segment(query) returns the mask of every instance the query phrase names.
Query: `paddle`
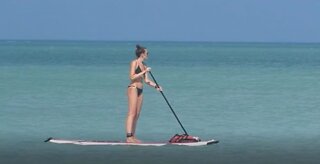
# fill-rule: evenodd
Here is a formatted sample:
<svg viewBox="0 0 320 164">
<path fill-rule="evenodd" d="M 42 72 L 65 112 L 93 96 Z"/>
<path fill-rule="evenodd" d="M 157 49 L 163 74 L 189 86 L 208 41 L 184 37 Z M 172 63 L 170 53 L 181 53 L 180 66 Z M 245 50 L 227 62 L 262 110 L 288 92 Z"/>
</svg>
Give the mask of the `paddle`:
<svg viewBox="0 0 320 164">
<path fill-rule="evenodd" d="M 188 135 L 187 131 L 186 131 L 178 117 L 175 112 L 171 106 L 169 102 L 165 96 L 163 92 L 163 91 L 160 90 L 160 92 L 163 97 L 171 110 L 175 117 L 178 122 L 183 130 L 185 134 L 185 135 L 189 136 Z M 156 80 L 150 70 L 149 72 L 153 80 L 156 84 L 156 85 L 159 89 L 159 86 Z"/>
</svg>

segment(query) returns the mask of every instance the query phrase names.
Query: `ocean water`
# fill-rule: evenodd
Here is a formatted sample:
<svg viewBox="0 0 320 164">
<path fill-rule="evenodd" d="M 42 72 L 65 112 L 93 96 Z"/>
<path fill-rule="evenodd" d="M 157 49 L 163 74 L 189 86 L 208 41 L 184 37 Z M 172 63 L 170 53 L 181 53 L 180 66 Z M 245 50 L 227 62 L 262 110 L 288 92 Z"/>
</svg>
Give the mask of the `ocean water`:
<svg viewBox="0 0 320 164">
<path fill-rule="evenodd" d="M 320 44 L 278 43 L 221 43 L 199 42 L 139 42 L 148 48 L 150 54 L 147 62 L 157 80 L 163 88 L 164 92 L 189 134 L 199 137 L 203 140 L 214 138 L 221 141 L 217 144 L 201 147 L 166 146 L 162 147 L 96 146 L 61 145 L 42 142 L 49 137 L 72 139 L 109 140 L 125 140 L 125 121 L 127 110 L 126 88 L 129 82 L 128 73 L 130 60 L 135 59 L 134 50 L 136 42 L 66 41 L 0 41 L 0 163 L 176 163 L 282 163 L 319 163 L 320 145 L 320 108 Z M 166 141 L 173 135 L 182 131 L 161 95 L 152 88 L 145 86 L 143 109 L 138 123 L 137 136 L 144 141 Z"/>
</svg>

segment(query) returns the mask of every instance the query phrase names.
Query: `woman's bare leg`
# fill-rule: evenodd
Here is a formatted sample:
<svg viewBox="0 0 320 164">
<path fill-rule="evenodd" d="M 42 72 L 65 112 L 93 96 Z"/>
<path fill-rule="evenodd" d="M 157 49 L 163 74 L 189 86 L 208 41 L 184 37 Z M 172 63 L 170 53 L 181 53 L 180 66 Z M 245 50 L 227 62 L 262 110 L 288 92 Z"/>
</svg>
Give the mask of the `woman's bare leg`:
<svg viewBox="0 0 320 164">
<path fill-rule="evenodd" d="M 137 98 L 137 103 L 136 108 L 137 106 L 136 110 L 137 108 L 136 112 L 136 116 L 133 124 L 133 132 L 135 140 L 138 142 L 142 142 L 141 141 L 135 138 L 136 137 L 135 133 L 136 135 L 135 131 L 136 133 L 136 127 L 140 113 L 142 108 L 143 98 L 143 94 L 142 94 L 138 97 Z"/>
<path fill-rule="evenodd" d="M 135 122 L 137 111 L 137 99 L 138 99 L 137 95 L 137 91 L 135 87 L 129 87 L 128 90 L 128 111 L 126 123 L 126 130 L 127 134 L 128 134 L 132 133 L 130 134 L 134 135 L 134 128 Z M 127 137 L 127 142 L 137 142 L 134 139 L 133 135 L 132 137 Z"/>
</svg>

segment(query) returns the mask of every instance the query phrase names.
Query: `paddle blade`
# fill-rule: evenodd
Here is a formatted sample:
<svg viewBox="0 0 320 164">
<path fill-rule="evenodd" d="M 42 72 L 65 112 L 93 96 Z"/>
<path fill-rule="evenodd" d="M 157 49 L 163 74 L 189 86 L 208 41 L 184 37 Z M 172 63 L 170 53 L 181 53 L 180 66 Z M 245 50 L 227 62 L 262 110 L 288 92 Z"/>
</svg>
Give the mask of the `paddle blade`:
<svg viewBox="0 0 320 164">
<path fill-rule="evenodd" d="M 178 135 L 180 134 L 176 134 L 168 141 L 171 143 L 186 143 L 195 142 L 199 142 L 202 140 L 198 137 L 192 136 L 186 134 Z"/>
</svg>

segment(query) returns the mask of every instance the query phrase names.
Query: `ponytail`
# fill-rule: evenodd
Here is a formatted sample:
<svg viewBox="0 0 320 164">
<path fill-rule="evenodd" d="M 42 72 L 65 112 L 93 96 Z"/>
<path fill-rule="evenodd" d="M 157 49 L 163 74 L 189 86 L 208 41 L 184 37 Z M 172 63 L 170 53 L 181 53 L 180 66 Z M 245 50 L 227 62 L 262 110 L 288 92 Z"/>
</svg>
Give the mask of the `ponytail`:
<svg viewBox="0 0 320 164">
<path fill-rule="evenodd" d="M 138 44 L 137 43 L 135 52 L 137 57 L 140 57 L 142 53 L 145 53 L 146 48 L 141 46 Z"/>
</svg>

